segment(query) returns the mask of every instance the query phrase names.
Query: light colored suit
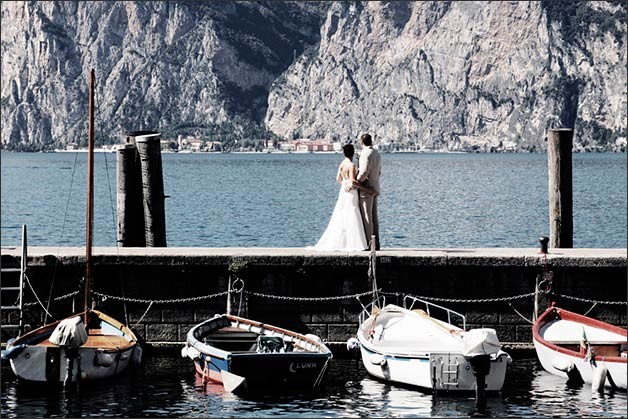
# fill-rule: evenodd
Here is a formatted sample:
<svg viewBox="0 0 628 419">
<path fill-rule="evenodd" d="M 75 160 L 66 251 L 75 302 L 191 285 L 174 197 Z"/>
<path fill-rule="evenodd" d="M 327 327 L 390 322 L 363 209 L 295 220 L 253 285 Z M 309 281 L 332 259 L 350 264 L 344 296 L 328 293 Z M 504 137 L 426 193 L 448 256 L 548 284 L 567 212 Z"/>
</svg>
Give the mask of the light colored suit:
<svg viewBox="0 0 628 419">
<path fill-rule="evenodd" d="M 365 146 L 360 154 L 359 163 L 359 170 L 357 180 L 364 186 L 374 189 L 377 194 L 372 194 L 359 190 L 360 205 L 366 238 L 369 244 L 372 235 L 376 235 L 376 249 L 379 249 L 379 225 L 377 211 L 377 196 L 380 192 L 380 188 L 379 179 L 381 175 L 381 158 L 379 153 L 371 146 Z"/>
</svg>

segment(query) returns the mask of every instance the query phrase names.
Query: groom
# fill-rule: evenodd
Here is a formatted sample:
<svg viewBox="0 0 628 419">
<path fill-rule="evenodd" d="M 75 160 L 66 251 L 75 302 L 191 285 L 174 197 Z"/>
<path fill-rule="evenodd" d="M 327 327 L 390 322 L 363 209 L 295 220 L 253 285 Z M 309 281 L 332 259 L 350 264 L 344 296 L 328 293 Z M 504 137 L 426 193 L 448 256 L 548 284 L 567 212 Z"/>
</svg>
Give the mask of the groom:
<svg viewBox="0 0 628 419">
<path fill-rule="evenodd" d="M 360 138 L 363 148 L 359 158 L 359 170 L 357 178 L 354 182 L 355 185 L 360 184 L 372 189 L 374 192 L 370 193 L 361 189 L 359 191 L 360 207 L 367 243 L 370 244 L 371 236 L 375 234 L 376 238 L 375 246 L 376 250 L 380 250 L 379 227 L 377 211 L 377 200 L 379 193 L 379 178 L 381 174 L 381 159 L 379 153 L 372 146 L 372 139 L 369 133 L 365 133 Z"/>
</svg>

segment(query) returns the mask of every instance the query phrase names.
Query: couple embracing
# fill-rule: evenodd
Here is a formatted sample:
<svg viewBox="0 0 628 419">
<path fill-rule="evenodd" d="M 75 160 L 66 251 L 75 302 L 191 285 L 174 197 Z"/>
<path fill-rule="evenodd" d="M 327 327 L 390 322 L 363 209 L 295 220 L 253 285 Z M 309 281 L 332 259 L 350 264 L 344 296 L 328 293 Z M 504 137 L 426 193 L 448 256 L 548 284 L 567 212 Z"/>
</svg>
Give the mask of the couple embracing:
<svg viewBox="0 0 628 419">
<path fill-rule="evenodd" d="M 369 249 L 372 235 L 376 236 L 375 248 L 379 250 L 379 226 L 377 212 L 377 201 L 379 193 L 379 180 L 381 173 L 381 159 L 378 151 L 373 148 L 371 135 L 363 134 L 360 138 L 363 148 L 359 158 L 359 169 L 353 162 L 355 150 L 352 144 L 343 145 L 344 158 L 339 167 L 336 180 L 341 184 L 337 202 L 327 228 L 314 248 L 316 250 L 360 251 Z"/>
</svg>

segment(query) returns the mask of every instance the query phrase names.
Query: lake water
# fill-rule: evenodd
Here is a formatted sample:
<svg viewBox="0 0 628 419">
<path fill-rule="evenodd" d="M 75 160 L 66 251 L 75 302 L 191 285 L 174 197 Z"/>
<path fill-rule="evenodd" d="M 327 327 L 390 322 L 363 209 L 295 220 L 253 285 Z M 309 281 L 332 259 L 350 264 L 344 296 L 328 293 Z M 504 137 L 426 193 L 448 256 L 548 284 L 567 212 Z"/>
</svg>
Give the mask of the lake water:
<svg viewBox="0 0 628 419">
<path fill-rule="evenodd" d="M 382 247 L 440 248 L 457 247 L 537 247 L 540 236 L 549 234 L 547 158 L 546 154 L 383 154 L 379 218 Z M 167 241 L 169 246 L 230 247 L 301 247 L 315 244 L 329 220 L 338 192 L 335 175 L 342 156 L 337 154 L 197 154 L 166 154 L 162 155 L 166 198 Z M 85 237 L 86 153 L 3 153 L 1 157 L 1 245 L 20 245 L 21 224 L 27 224 L 30 246 L 83 246 Z M 625 248 L 627 240 L 627 154 L 573 154 L 574 223 L 574 247 Z M 94 245 L 116 246 L 116 154 L 96 153 Z"/>
<path fill-rule="evenodd" d="M 248 398 L 225 393 L 219 384 L 204 385 L 195 375 L 191 362 L 174 355 L 149 357 L 143 369 L 114 382 L 97 384 L 92 387 L 84 387 L 78 395 L 67 395 L 58 390 L 29 387 L 17 382 L 8 367 L 2 367 L 2 388 L 1 405 L 2 417 L 283 417 L 467 417 L 474 411 L 475 401 L 473 395 L 434 395 L 414 389 L 388 384 L 370 377 L 358 359 L 334 359 L 331 365 L 326 387 L 317 394 Z M 590 386 L 568 387 L 563 379 L 544 372 L 535 358 L 516 359 L 509 367 L 502 392 L 490 395 L 487 400 L 487 409 L 491 417 L 553 417 L 558 418 L 591 417 L 617 418 L 626 416 L 627 399 L 626 392 L 593 393 Z"/>
</svg>

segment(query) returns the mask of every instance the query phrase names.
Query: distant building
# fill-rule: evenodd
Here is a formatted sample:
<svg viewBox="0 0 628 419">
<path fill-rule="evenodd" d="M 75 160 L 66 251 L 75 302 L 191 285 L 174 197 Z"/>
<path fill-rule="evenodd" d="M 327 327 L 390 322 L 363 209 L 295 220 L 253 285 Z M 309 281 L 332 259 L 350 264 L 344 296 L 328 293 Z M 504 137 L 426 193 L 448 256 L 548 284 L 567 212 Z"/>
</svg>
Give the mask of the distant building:
<svg viewBox="0 0 628 419">
<path fill-rule="evenodd" d="M 283 142 L 279 142 L 279 148 L 281 151 L 292 152 L 296 150 L 295 145 L 295 143 L 291 141 L 281 141 Z"/>
<path fill-rule="evenodd" d="M 208 141 L 206 144 L 207 151 L 212 152 L 221 152 L 223 151 L 222 144 L 221 142 L 217 141 Z"/>
</svg>

